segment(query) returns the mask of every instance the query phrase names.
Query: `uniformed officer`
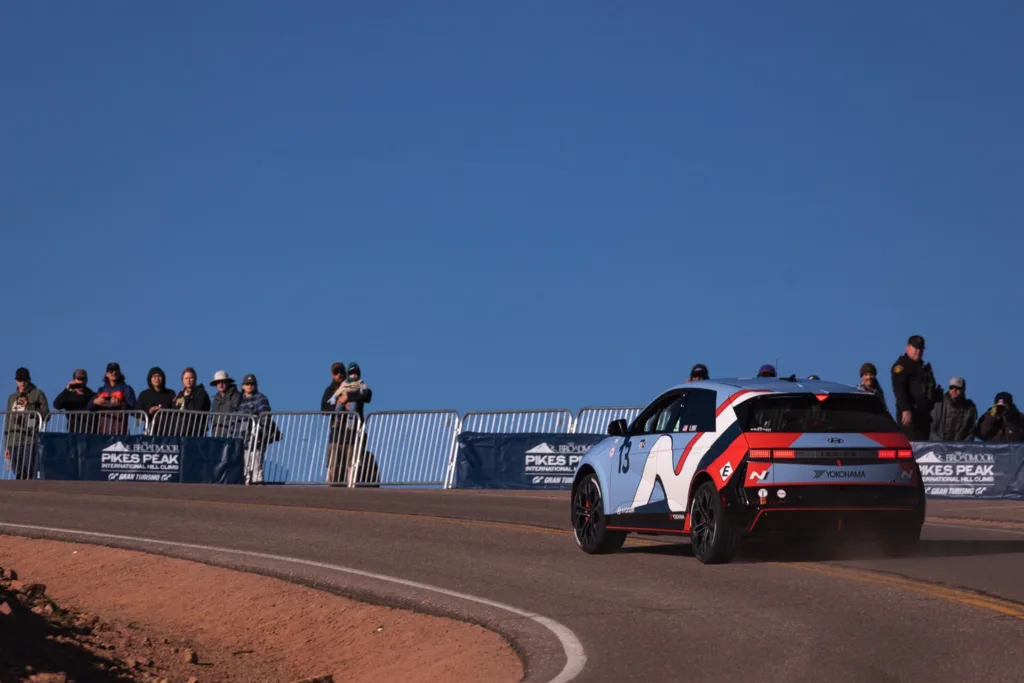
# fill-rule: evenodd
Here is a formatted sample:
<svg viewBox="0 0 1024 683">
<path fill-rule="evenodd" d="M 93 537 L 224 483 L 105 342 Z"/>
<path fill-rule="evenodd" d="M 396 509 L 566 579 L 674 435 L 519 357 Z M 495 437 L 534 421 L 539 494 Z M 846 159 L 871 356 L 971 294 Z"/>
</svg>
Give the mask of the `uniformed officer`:
<svg viewBox="0 0 1024 683">
<path fill-rule="evenodd" d="M 941 400 L 942 388 L 937 385 L 931 365 L 922 361 L 925 345 L 925 339 L 919 335 L 912 335 L 908 340 L 904 355 L 900 356 L 893 365 L 891 371 L 892 386 L 896 404 L 896 416 L 905 434 L 913 441 L 924 441 L 930 438 L 930 414 L 935 403 Z"/>
</svg>

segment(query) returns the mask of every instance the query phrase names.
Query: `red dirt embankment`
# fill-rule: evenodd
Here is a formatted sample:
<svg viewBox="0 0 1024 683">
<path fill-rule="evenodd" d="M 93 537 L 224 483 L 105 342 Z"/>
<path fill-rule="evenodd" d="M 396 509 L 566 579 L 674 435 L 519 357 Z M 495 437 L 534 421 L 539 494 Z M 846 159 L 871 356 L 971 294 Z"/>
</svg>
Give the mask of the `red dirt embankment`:
<svg viewBox="0 0 1024 683">
<path fill-rule="evenodd" d="M 133 551 L 0 535 L 0 666 L 0 681 L 190 681 L 292 681 L 330 676 L 337 681 L 519 681 L 524 673 L 519 658 L 504 638 L 479 626 L 398 609 L 370 605 L 276 579 Z M 9 569 L 15 569 L 18 580 L 11 581 Z"/>
</svg>

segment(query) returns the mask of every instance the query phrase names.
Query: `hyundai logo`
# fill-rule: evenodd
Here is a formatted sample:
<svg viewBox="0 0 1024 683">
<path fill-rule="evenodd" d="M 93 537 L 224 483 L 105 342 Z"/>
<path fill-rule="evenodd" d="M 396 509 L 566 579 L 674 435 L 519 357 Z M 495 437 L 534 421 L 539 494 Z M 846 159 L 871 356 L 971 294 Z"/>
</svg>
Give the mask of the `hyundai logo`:
<svg viewBox="0 0 1024 683">
<path fill-rule="evenodd" d="M 845 441 L 841 438 L 837 437 L 833 437 L 828 439 L 828 443 L 833 444 L 837 444 L 842 443 Z"/>
</svg>

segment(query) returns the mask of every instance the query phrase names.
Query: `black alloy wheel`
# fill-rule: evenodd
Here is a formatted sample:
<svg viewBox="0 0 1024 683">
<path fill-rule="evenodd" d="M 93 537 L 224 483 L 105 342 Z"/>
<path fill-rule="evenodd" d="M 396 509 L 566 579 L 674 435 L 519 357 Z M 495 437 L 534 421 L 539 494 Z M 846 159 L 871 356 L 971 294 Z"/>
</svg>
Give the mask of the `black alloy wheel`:
<svg viewBox="0 0 1024 683">
<path fill-rule="evenodd" d="M 580 548 L 589 554 L 601 554 L 613 552 L 622 547 L 626 537 L 626 532 L 610 530 L 606 528 L 607 518 L 604 513 L 602 495 L 599 481 L 594 473 L 589 473 L 581 480 L 573 497 L 571 519 L 575 538 Z"/>
<path fill-rule="evenodd" d="M 735 554 L 738 544 L 737 535 L 730 526 L 726 517 L 724 507 L 714 484 L 709 481 L 703 483 L 696 491 L 691 505 L 690 520 L 690 532 L 691 546 L 694 556 L 703 563 L 708 564 L 729 562 Z"/>
</svg>

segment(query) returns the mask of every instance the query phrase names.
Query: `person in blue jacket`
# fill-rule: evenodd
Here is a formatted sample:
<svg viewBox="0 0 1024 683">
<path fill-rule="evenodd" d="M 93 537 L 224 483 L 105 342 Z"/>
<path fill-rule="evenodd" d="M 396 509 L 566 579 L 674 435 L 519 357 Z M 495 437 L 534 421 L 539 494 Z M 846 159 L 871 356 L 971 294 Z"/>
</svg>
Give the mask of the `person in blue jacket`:
<svg viewBox="0 0 1024 683">
<path fill-rule="evenodd" d="M 258 383 L 255 374 L 248 374 L 243 377 L 242 386 L 243 394 L 237 410 L 239 414 L 250 415 L 254 417 L 256 426 L 255 433 L 251 434 L 246 446 L 246 469 L 245 478 L 246 484 L 263 483 L 263 462 L 266 449 L 273 440 L 269 433 L 273 431 L 275 427 L 270 416 L 260 420 L 261 415 L 271 412 L 271 406 L 268 398 L 258 390 Z"/>
<path fill-rule="evenodd" d="M 107 364 L 104 382 L 89 401 L 88 410 L 99 413 L 94 419 L 95 433 L 104 434 L 128 434 L 128 412 L 135 409 L 137 400 L 136 395 L 132 387 L 127 384 L 118 362 L 111 362 Z"/>
</svg>

